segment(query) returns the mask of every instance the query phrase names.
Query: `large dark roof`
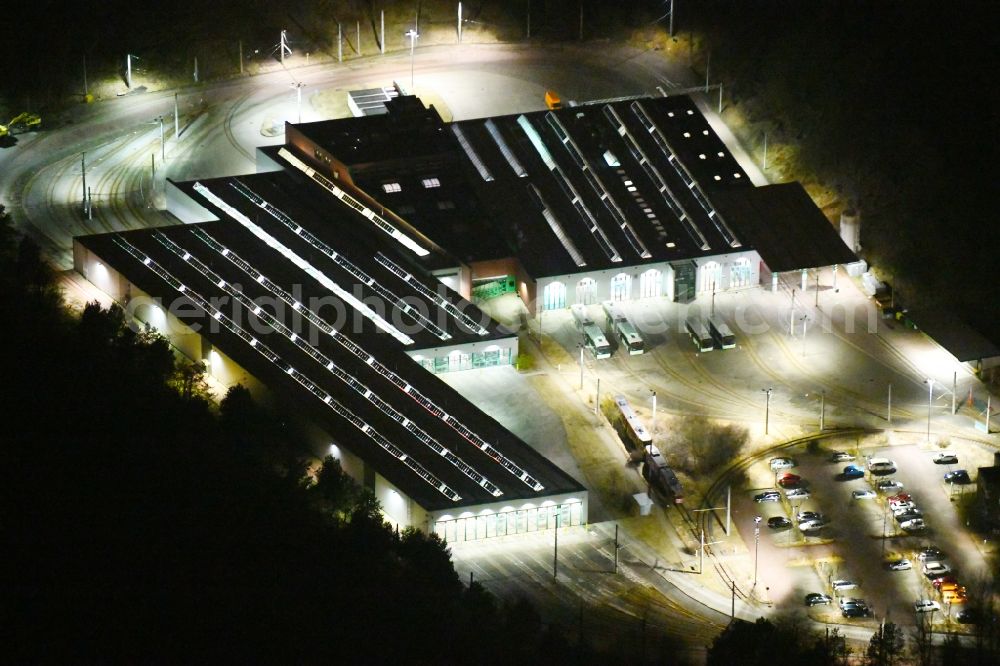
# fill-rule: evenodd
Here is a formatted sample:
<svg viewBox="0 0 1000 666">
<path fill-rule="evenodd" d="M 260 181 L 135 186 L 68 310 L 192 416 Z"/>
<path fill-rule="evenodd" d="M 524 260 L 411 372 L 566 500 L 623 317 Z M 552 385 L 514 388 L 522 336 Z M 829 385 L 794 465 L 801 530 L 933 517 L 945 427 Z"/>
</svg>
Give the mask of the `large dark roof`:
<svg viewBox="0 0 1000 666">
<path fill-rule="evenodd" d="M 77 240 L 184 321 L 278 395 L 338 435 L 338 443 L 366 460 L 372 467 L 429 511 L 506 500 L 526 499 L 581 489 L 571 478 L 410 358 L 397 340 L 384 333 L 358 311 L 335 300 L 323 284 L 238 223 L 228 219 L 217 222 L 82 237 Z M 332 279 L 348 286 L 358 284 L 307 245 L 297 234 L 282 232 L 261 213 L 252 219 Z M 538 490 L 494 458 L 497 451 L 545 488 Z M 375 274 L 389 288 L 406 293 L 406 284 L 385 271 Z M 214 192 L 222 189 L 226 180 L 209 181 Z M 251 181 L 260 190 L 267 181 L 256 178 Z M 387 447 L 381 446 L 374 432 L 384 436 Z M 375 268 L 352 255 L 366 270 Z M 436 411 L 452 415 L 447 421 Z M 490 444 L 485 449 L 473 441 Z"/>
<path fill-rule="evenodd" d="M 713 200 L 728 219 L 737 220 L 741 231 L 771 271 L 779 272 L 857 262 L 857 257 L 847 246 L 833 227 L 811 199 L 799 182 L 794 182 L 736 190 L 715 190 Z"/>
<path fill-rule="evenodd" d="M 923 310 L 911 310 L 908 314 L 918 327 L 961 362 L 971 362 L 991 358 L 1000 357 L 1000 347 L 969 326 L 952 312 L 937 309 Z"/>
</svg>

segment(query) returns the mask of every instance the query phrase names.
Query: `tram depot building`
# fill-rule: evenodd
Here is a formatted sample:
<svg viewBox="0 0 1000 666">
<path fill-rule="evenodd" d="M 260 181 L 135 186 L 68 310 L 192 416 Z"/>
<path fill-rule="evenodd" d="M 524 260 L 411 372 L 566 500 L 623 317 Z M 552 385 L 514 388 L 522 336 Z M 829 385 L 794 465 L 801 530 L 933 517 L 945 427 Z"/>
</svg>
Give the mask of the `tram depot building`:
<svg viewBox="0 0 1000 666">
<path fill-rule="evenodd" d="M 167 184 L 167 208 L 180 225 L 74 238 L 74 268 L 146 326 L 160 330 L 184 355 L 203 362 L 222 385 L 242 384 L 259 394 L 290 403 L 348 473 L 375 493 L 389 521 L 440 533 L 451 543 L 587 523 L 587 491 L 576 481 L 433 375 L 438 373 L 511 364 L 517 355 L 517 336 L 470 303 L 473 287 L 499 280 L 512 285 L 532 313 L 583 304 L 653 298 L 690 302 L 701 293 L 777 283 L 778 274 L 853 263 L 856 257 L 797 183 L 755 187 L 688 96 L 627 99 L 517 115 L 447 123 L 413 95 L 387 100 L 385 114 L 286 126 L 284 145 L 257 149 L 257 173 Z"/>
</svg>

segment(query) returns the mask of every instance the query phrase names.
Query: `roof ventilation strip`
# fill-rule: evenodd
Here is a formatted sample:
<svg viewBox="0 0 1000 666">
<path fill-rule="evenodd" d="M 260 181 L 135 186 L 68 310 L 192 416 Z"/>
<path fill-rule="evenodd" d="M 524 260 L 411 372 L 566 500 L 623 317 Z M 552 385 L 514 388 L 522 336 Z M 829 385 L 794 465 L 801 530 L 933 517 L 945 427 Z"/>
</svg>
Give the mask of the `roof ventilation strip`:
<svg viewBox="0 0 1000 666">
<path fill-rule="evenodd" d="M 604 106 L 604 113 L 611 123 L 616 126 L 618 134 L 622 137 L 634 159 L 638 162 L 657 188 L 664 201 L 681 223 L 695 244 L 703 251 L 711 250 L 710 245 L 700 230 L 693 222 L 678 199 L 670 189 L 662 175 L 657 168 L 650 160 L 626 127 L 622 119 L 612 106 Z"/>
<path fill-rule="evenodd" d="M 318 269 L 265 231 L 242 213 L 228 204 L 199 182 L 195 182 L 193 188 L 208 200 L 246 228 L 257 237 L 286 258 L 361 313 L 379 328 L 385 331 L 404 344 L 408 345 L 413 344 L 414 340 L 397 329 L 368 306 L 338 285 Z"/>
<path fill-rule="evenodd" d="M 586 262 L 573 242 L 566 234 L 560 222 L 551 211 L 541 194 L 535 186 L 529 183 L 528 188 L 530 193 L 533 195 L 541 209 L 542 214 L 551 229 L 563 246 L 574 262 L 578 267 L 582 267 L 586 266 Z"/>
<path fill-rule="evenodd" d="M 388 439 L 317 385 L 304 374 L 298 371 L 277 354 L 216 308 L 198 293 L 188 288 L 162 267 L 121 236 L 117 234 L 113 239 L 115 243 L 130 255 L 141 262 L 173 288 L 184 293 L 193 302 L 256 350 L 270 362 L 307 389 L 326 404 L 330 409 L 348 421 L 391 455 L 411 469 L 416 474 L 450 500 L 456 502 L 462 499 L 459 494 L 431 473 L 417 461 L 393 444 Z"/>
<path fill-rule="evenodd" d="M 265 200 L 237 178 L 229 184 L 250 201 L 264 210 L 290 230 L 297 234 L 313 247 L 321 252 L 368 287 L 410 316 L 424 328 L 442 340 L 450 340 L 452 336 L 425 317 L 418 309 L 407 303 L 402 298 L 383 286 L 368 274 L 296 222 L 282 211 Z"/>
<path fill-rule="evenodd" d="M 240 289 L 227 282 L 204 263 L 160 232 L 155 232 L 154 238 L 211 282 L 223 290 L 265 323 L 311 357 L 331 374 L 370 402 L 389 418 L 397 422 L 419 441 L 446 460 L 461 472 L 497 498 L 503 494 L 499 488 L 452 451 L 444 446 L 387 402 L 360 380 L 339 366 L 335 362 L 290 329 L 281 321 L 263 309 Z"/>
<path fill-rule="evenodd" d="M 635 252 L 643 259 L 651 258 L 651 254 L 638 236 L 618 205 L 613 199 L 602 181 L 558 117 L 552 113 L 546 113 L 546 120 L 583 172 L 586 179 L 595 193 L 600 199 L 609 213 L 616 221 L 618 225 Z"/>
<path fill-rule="evenodd" d="M 596 218 L 585 204 L 579 194 L 554 160 L 538 133 L 523 114 L 517 120 L 541 158 L 554 177 L 598 244 L 611 262 L 621 262 L 622 258 L 598 224 Z"/>
<path fill-rule="evenodd" d="M 630 107 L 652 136 L 679 176 L 685 183 L 692 194 L 702 207 L 711 221 L 729 246 L 734 248 L 741 247 L 741 243 L 716 210 L 712 207 L 703 190 L 671 148 L 666 138 L 656 125 L 640 102 L 633 102 Z"/>
<path fill-rule="evenodd" d="M 476 447 L 536 491 L 542 491 L 545 487 L 532 477 L 522 468 L 508 458 L 453 416 L 449 414 L 411 385 L 402 377 L 360 346 L 339 332 L 311 309 L 302 305 L 288 292 L 268 278 L 233 251 L 223 245 L 199 227 L 191 227 L 191 233 L 266 289 L 290 306 L 319 329 L 330 336 L 341 346 L 385 378 L 433 415 L 445 422 Z"/>
<path fill-rule="evenodd" d="M 461 311 L 456 306 L 439 294 L 433 291 L 379 251 L 374 258 L 377 262 L 391 271 L 425 297 L 432 300 L 454 318 L 462 323 L 474 332 L 481 336 L 487 335 L 489 331 L 476 322 L 473 318 Z"/>
<path fill-rule="evenodd" d="M 483 180 L 488 182 L 495 180 L 492 174 L 482 161 L 466 137 L 460 125 L 453 123 L 449 126 L 466 155 L 476 168 Z"/>
<path fill-rule="evenodd" d="M 383 231 L 419 256 L 428 256 L 429 251 L 407 236 L 379 215 L 340 188 L 332 181 L 324 176 L 295 156 L 286 148 L 282 147 L 278 154 L 291 164 L 323 187 L 337 198 L 371 221 Z"/>
<path fill-rule="evenodd" d="M 492 119 L 487 119 L 484 124 L 488 132 L 503 156 L 518 177 L 523 178 L 528 176 L 526 171 L 516 157 L 503 137 L 500 133 L 498 128 Z"/>
</svg>

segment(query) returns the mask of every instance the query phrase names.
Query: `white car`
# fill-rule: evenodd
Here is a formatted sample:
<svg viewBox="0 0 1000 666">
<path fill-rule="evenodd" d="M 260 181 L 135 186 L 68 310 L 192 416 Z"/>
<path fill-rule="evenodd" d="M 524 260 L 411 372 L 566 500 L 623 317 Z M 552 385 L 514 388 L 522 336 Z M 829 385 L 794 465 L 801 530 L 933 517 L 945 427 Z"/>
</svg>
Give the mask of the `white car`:
<svg viewBox="0 0 1000 666">
<path fill-rule="evenodd" d="M 805 532 L 816 531 L 828 525 L 829 521 L 821 518 L 819 519 L 809 520 L 799 523 L 799 531 Z"/>
<path fill-rule="evenodd" d="M 920 518 L 914 518 L 900 523 L 900 528 L 907 532 L 917 532 L 925 530 L 926 526 L 924 520 Z"/>
<path fill-rule="evenodd" d="M 933 600 L 923 599 L 924 600 L 919 600 L 914 603 L 914 608 L 915 612 L 920 613 L 932 612 L 941 610 L 941 607 L 939 603 Z"/>
<path fill-rule="evenodd" d="M 932 459 L 933 463 L 938 464 L 958 464 L 958 458 L 956 454 L 952 452 L 939 452 L 934 455 Z"/>
<path fill-rule="evenodd" d="M 887 568 L 892 571 L 899 571 L 908 570 L 912 569 L 912 564 L 909 560 L 905 558 L 894 560 L 886 563 Z"/>
<path fill-rule="evenodd" d="M 855 589 L 859 586 L 854 582 L 849 580 L 843 579 L 834 580 L 831 585 L 833 590 L 838 593 L 842 591 Z"/>
<path fill-rule="evenodd" d="M 922 567 L 922 572 L 926 575 L 933 575 L 937 577 L 945 575 L 951 572 L 951 568 L 942 562 L 938 561 L 926 561 Z"/>
<path fill-rule="evenodd" d="M 772 471 L 776 471 L 784 469 L 789 469 L 796 466 L 796 462 L 793 458 L 785 457 L 779 457 L 770 459 L 770 467 Z"/>
<path fill-rule="evenodd" d="M 835 463 L 844 462 L 850 462 L 855 460 L 855 456 L 849 453 L 840 451 L 835 451 L 831 453 L 830 461 Z"/>
<path fill-rule="evenodd" d="M 793 488 L 785 491 L 785 495 L 788 500 L 804 500 L 810 498 L 810 494 L 807 489 L 801 488 Z"/>
<path fill-rule="evenodd" d="M 870 489 L 864 489 L 862 490 L 856 490 L 852 492 L 852 497 L 856 500 L 872 499 L 877 496 L 876 492 Z"/>
<path fill-rule="evenodd" d="M 885 479 L 877 482 L 876 487 L 879 491 L 887 494 L 896 492 L 903 489 L 904 485 L 903 483 L 893 479 Z"/>
</svg>

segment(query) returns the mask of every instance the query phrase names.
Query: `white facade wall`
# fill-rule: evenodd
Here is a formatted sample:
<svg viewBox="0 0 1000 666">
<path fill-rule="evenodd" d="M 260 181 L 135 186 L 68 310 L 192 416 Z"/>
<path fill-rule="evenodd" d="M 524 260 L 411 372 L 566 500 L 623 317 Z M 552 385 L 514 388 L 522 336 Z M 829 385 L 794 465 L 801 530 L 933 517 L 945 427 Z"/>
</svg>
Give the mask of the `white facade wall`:
<svg viewBox="0 0 1000 666">
<path fill-rule="evenodd" d="M 578 492 L 550 495 L 527 500 L 502 500 L 492 503 L 434 511 L 426 513 L 426 529 L 437 533 L 451 543 L 513 536 L 552 529 L 556 526 L 555 515 L 559 516 L 558 527 L 584 526 L 588 523 L 588 491 L 582 490 Z"/>
<path fill-rule="evenodd" d="M 534 309 L 536 313 L 544 309 L 558 309 L 579 303 L 587 305 L 599 303 L 608 300 L 616 301 L 639 300 L 644 298 L 663 297 L 674 301 L 674 269 L 667 261 L 612 269 L 548 277 L 539 279 L 536 286 L 537 300 Z M 716 291 L 758 286 L 760 278 L 760 259 L 756 251 L 751 250 L 697 259 L 696 292 L 701 293 L 710 293 L 714 281 Z M 660 271 L 659 289 L 655 289 L 650 271 Z M 564 303 L 556 295 L 560 289 L 556 283 L 562 283 L 565 292 Z"/>
</svg>

